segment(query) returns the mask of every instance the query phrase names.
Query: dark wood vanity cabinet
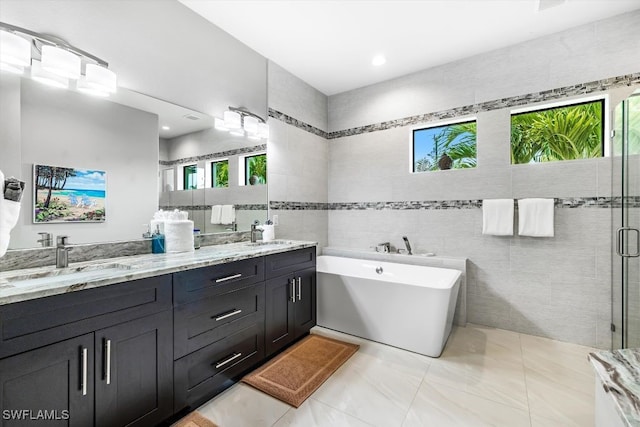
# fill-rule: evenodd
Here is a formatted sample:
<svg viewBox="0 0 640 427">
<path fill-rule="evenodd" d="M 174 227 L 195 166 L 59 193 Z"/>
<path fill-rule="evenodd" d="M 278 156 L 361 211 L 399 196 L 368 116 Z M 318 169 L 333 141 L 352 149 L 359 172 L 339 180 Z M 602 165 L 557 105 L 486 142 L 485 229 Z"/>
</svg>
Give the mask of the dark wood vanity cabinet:
<svg viewBox="0 0 640 427">
<path fill-rule="evenodd" d="M 174 356 L 176 360 L 174 366 L 174 408 L 176 412 L 189 408 L 195 408 L 234 383 L 238 377 L 264 360 L 264 319 L 265 311 L 264 258 L 261 257 L 187 271 L 174 274 Z"/>
<path fill-rule="evenodd" d="M 6 420 L 0 413 L 0 427 L 17 425 L 86 427 L 153 426 L 166 421 L 183 409 L 194 409 L 237 381 L 240 377 L 309 331 L 316 321 L 316 296 L 315 247 L 106 286 L 0 306 L 0 409 L 5 410 L 29 411 L 30 418 L 42 415 L 58 419 L 20 421 Z"/>
<path fill-rule="evenodd" d="M 316 323 L 316 288 L 315 247 L 267 257 L 267 274 L 269 278 L 266 283 L 266 309 L 265 330 L 266 352 L 267 356 L 272 355 L 307 333 Z"/>
<path fill-rule="evenodd" d="M 171 304 L 171 276 L 161 276 L 94 289 L 7 305 L 0 307 L 0 320 L 3 357 L 12 350 L 15 354 L 0 359 L 0 407 L 4 410 L 30 410 L 28 417 L 37 419 L 25 421 L 0 419 L 0 426 L 23 425 L 115 426 L 153 426 L 172 415 L 173 377 L 172 373 L 173 331 Z M 45 421 L 37 416 L 57 417 Z M 78 331 L 87 332 L 78 336 Z"/>
</svg>

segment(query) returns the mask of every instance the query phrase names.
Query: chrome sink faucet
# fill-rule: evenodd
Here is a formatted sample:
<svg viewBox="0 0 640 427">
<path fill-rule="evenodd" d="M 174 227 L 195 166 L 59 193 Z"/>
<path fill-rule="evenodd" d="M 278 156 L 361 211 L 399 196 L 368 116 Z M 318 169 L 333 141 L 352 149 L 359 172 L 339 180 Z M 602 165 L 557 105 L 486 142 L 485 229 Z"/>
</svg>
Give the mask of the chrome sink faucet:
<svg viewBox="0 0 640 427">
<path fill-rule="evenodd" d="M 251 237 L 251 243 L 256 243 L 257 241 L 257 234 L 263 235 L 262 234 L 263 230 L 259 228 L 260 224 L 259 220 L 255 220 L 251 225 L 251 234 L 250 239 Z"/>
<path fill-rule="evenodd" d="M 411 246 L 407 237 L 408 236 L 403 236 L 402 238 L 404 241 L 407 251 L 408 255 L 412 255 L 412 251 Z"/>
<path fill-rule="evenodd" d="M 56 268 L 68 268 L 68 253 L 71 248 L 67 246 L 68 242 L 68 236 L 57 236 L 56 257 Z"/>
</svg>

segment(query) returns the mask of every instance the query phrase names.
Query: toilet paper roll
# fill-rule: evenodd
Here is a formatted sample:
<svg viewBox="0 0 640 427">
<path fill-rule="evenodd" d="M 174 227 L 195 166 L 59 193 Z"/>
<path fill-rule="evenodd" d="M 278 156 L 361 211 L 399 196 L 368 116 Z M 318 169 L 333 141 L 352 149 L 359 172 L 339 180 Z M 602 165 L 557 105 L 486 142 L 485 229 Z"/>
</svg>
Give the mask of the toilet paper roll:
<svg viewBox="0 0 640 427">
<path fill-rule="evenodd" d="M 194 223 L 190 220 L 169 220 L 164 223 L 166 253 L 187 252 L 194 251 L 194 238 L 193 233 Z"/>
</svg>

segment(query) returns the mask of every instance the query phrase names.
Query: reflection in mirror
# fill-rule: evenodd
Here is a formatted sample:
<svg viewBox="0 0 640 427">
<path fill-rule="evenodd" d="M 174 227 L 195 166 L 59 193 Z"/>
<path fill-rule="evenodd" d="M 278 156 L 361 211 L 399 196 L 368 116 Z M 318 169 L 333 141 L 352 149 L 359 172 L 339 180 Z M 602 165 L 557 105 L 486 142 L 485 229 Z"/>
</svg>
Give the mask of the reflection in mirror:
<svg viewBox="0 0 640 427">
<path fill-rule="evenodd" d="M 179 209 L 187 210 L 196 227 L 204 233 L 211 233 L 249 230 L 254 220 L 264 221 L 267 217 L 266 146 L 265 141 L 235 135 L 213 128 L 203 130 L 172 138 L 162 138 L 160 142 L 160 208 L 167 210 Z"/>
<path fill-rule="evenodd" d="M 3 136 L 0 140 L 0 169 L 8 176 L 15 176 L 26 182 L 28 191 L 23 198 L 19 222 L 11 232 L 10 249 L 22 249 L 38 246 L 39 231 L 69 236 L 72 244 L 139 239 L 159 205 L 158 193 L 165 209 L 181 208 L 188 211 L 203 233 L 225 231 L 230 228 L 249 230 L 249 222 L 258 219 L 262 221 L 266 218 L 267 185 L 241 185 L 239 163 L 248 154 L 265 153 L 265 140 L 257 142 L 212 129 L 213 117 L 121 88 L 113 98 L 97 99 L 72 91 L 61 91 L 43 86 L 27 78 L 0 74 L 0 103 L 2 110 L 0 121 Z M 107 174 L 106 204 L 107 220 L 103 223 L 33 223 L 33 197 L 31 193 L 34 164 L 101 170 Z M 211 161 L 214 157 L 228 159 L 228 187 L 216 188 L 211 185 Z M 236 224 L 211 224 L 211 206 L 233 204 L 236 212 Z M 179 166 L 196 165 L 195 181 L 190 185 L 194 190 L 184 190 L 184 169 Z M 219 166 L 215 172 L 221 178 L 224 171 Z"/>
</svg>

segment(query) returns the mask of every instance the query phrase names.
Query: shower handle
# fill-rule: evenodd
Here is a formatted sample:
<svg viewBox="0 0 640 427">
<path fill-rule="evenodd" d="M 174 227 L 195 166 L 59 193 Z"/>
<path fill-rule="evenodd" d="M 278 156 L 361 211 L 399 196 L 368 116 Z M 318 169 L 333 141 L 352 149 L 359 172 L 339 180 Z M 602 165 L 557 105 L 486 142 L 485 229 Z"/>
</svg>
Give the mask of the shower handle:
<svg viewBox="0 0 640 427">
<path fill-rule="evenodd" d="M 619 227 L 616 232 L 616 252 L 618 256 L 625 257 L 640 257 L 640 230 L 636 228 L 630 227 Z M 622 247 L 623 240 L 622 238 L 625 231 L 632 231 L 636 233 L 636 249 L 635 253 L 625 253 Z"/>
</svg>

